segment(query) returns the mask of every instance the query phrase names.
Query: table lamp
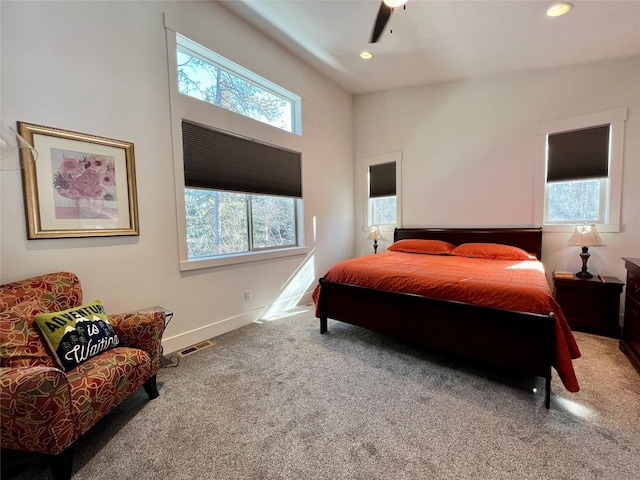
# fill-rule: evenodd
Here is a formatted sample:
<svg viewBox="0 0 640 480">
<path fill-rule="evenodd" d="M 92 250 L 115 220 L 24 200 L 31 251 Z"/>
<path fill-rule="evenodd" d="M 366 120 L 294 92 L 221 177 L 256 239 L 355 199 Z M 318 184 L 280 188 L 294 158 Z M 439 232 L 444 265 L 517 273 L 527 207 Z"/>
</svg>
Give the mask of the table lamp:
<svg viewBox="0 0 640 480">
<path fill-rule="evenodd" d="M 383 238 L 380 230 L 379 226 L 372 226 L 370 232 L 367 237 L 367 239 L 373 239 L 373 242 L 374 254 L 377 253 L 378 243 L 377 244 L 377 239 L 379 239 Z"/>
<path fill-rule="evenodd" d="M 580 255 L 582 262 L 582 270 L 575 274 L 579 278 L 588 279 L 593 277 L 593 275 L 587 271 L 587 262 L 590 255 L 588 252 L 588 246 L 600 246 L 605 245 L 598 233 L 595 225 L 591 224 L 585 224 L 581 225 L 576 225 L 576 226 L 572 235 L 568 240 L 567 245 L 576 246 L 581 246 L 582 248 Z"/>
</svg>

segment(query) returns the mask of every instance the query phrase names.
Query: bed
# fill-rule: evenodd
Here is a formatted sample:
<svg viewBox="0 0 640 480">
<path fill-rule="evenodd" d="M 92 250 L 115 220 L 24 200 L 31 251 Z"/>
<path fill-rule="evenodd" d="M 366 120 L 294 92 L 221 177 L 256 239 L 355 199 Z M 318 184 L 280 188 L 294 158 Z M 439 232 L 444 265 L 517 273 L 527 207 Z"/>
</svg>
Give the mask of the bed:
<svg viewBox="0 0 640 480">
<path fill-rule="evenodd" d="M 327 332 L 329 318 L 405 339 L 436 349 L 545 379 L 545 408 L 550 408 L 552 368 L 556 370 L 565 388 L 572 393 L 580 390 L 571 361 L 581 355 L 563 313 L 551 294 L 540 259 L 542 228 L 397 228 L 394 233 L 394 243 L 384 252 L 338 262 L 321 278 L 313 294 L 321 334 Z M 444 244 L 449 246 L 439 251 Z"/>
</svg>

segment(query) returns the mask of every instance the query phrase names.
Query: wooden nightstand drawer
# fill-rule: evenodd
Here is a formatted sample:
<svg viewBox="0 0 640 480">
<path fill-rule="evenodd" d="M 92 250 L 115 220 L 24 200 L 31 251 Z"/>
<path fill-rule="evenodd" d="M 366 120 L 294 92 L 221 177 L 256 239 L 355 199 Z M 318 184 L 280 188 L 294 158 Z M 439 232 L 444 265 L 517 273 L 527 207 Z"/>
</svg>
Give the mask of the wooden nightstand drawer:
<svg viewBox="0 0 640 480">
<path fill-rule="evenodd" d="M 640 341 L 640 304 L 634 300 L 627 297 L 625 307 L 625 316 L 624 335 L 630 342 L 639 343 Z"/>
<path fill-rule="evenodd" d="M 574 277 L 572 278 L 554 278 L 555 297 L 567 319 L 570 326 L 573 329 L 616 338 L 620 337 L 619 315 L 620 305 L 620 294 L 625 283 L 614 277 L 604 277 L 604 282 L 597 277 L 587 280 Z"/>
<path fill-rule="evenodd" d="M 624 258 L 625 264 L 627 271 L 627 284 L 625 302 L 625 309 L 624 320 L 620 345 L 620 350 L 627 354 L 633 365 L 640 371 L 640 258 Z"/>
<path fill-rule="evenodd" d="M 629 272 L 627 280 L 627 290 L 626 292 L 627 296 L 640 303 L 640 276 L 630 273 Z"/>
</svg>

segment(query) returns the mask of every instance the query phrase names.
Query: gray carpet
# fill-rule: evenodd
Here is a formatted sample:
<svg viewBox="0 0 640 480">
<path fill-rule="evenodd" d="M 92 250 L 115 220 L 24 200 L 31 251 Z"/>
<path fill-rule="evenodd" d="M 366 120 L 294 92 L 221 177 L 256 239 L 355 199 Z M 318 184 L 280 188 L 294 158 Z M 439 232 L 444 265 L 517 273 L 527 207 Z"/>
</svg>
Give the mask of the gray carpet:
<svg viewBox="0 0 640 480">
<path fill-rule="evenodd" d="M 253 324 L 213 339 L 214 345 L 181 359 L 179 366 L 159 371 L 160 398 L 149 402 L 142 388 L 77 442 L 73 479 L 81 480 L 120 479 L 612 479 L 640 479 L 640 376 L 618 348 L 616 340 L 576 332 L 583 357 L 574 363 L 582 389 L 578 394 L 569 394 L 554 375 L 551 411 L 543 406 L 544 381 L 507 374 L 348 325 L 330 321 L 328 334 L 320 336 L 318 322 L 309 311 L 272 321 Z M 4 451 L 2 479 L 45 479 L 50 475 L 42 456 Z"/>
</svg>

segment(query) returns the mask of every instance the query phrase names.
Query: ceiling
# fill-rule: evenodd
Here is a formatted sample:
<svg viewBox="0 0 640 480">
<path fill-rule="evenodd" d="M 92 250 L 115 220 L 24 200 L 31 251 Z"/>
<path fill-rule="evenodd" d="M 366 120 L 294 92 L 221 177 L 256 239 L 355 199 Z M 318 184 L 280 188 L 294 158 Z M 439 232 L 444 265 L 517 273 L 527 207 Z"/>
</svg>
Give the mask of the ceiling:
<svg viewBox="0 0 640 480">
<path fill-rule="evenodd" d="M 301 59 L 323 72 L 350 93 L 359 94 L 405 87 L 595 61 L 610 58 L 640 55 L 640 0 L 611 1 L 573 0 L 574 7 L 568 14 L 553 19 L 544 14 L 553 1 L 539 0 L 439 0 L 409 0 L 405 8 L 396 8 L 378 43 L 368 44 L 381 0 L 235 0 L 221 2 L 224 6 L 253 25 Z M 362 60 L 358 54 L 367 49 L 375 55 L 370 61 Z"/>
</svg>

